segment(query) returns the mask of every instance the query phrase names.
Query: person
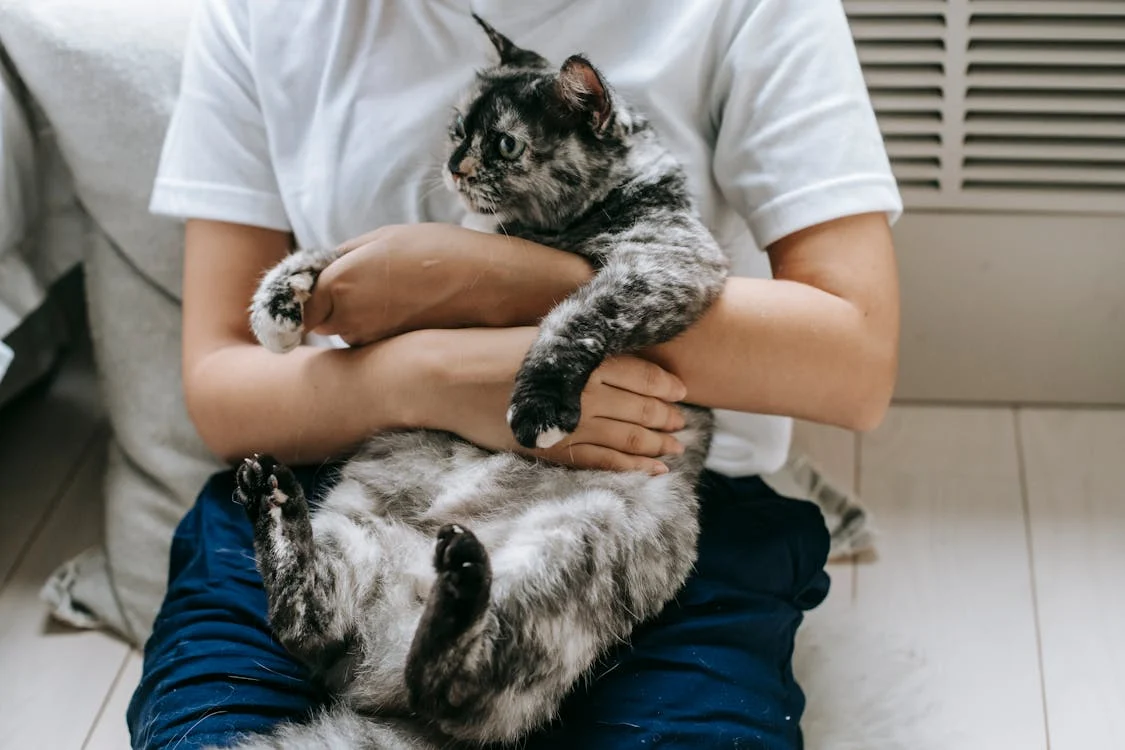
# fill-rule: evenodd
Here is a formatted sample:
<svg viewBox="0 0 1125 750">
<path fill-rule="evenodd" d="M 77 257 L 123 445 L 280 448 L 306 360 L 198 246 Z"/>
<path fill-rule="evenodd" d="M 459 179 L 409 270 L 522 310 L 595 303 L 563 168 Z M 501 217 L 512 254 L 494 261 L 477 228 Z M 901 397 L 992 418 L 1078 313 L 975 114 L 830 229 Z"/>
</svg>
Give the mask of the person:
<svg viewBox="0 0 1125 750">
<path fill-rule="evenodd" d="M 878 425 L 887 407 L 896 375 L 899 317 L 897 275 L 890 229 L 902 208 L 840 0 L 713 0 L 612 3 L 593 0 L 474 0 L 471 8 L 520 45 L 559 62 L 579 50 L 589 55 L 619 92 L 646 115 L 685 168 L 707 225 L 732 258 L 732 275 L 719 301 L 697 325 L 667 345 L 605 363 L 584 391 L 582 423 L 565 443 L 536 455 L 572 466 L 651 471 L 670 447 L 682 399 L 718 409 L 718 429 L 700 488 L 703 504 L 698 565 L 680 595 L 567 698 L 558 721 L 527 739 L 527 748 L 800 748 L 804 697 L 791 669 L 794 636 L 804 614 L 827 595 L 827 531 L 814 504 L 777 496 L 760 478 L 785 462 L 793 417 L 864 431 Z M 558 250 L 462 228 L 456 197 L 441 187 L 439 170 L 452 104 L 494 53 L 463 0 L 343 0 L 279 3 L 244 0 L 200 0 L 190 31 L 181 82 L 152 197 L 152 211 L 186 218 L 183 293 L 183 377 L 186 405 L 199 434 L 214 453 L 230 462 L 265 451 L 294 466 L 313 498 L 331 482 L 331 465 L 368 434 L 395 428 L 442 428 L 488 448 L 519 450 L 504 420 L 512 381 L 541 316 L 594 273 L 585 260 Z M 231 499 L 232 473 L 213 476 L 180 524 L 173 541 L 167 595 L 146 648 L 143 673 L 127 713 L 134 749 L 224 746 L 283 721 L 298 721 L 327 699 L 270 635 L 247 520 Z M 305 312 L 321 338 L 282 356 L 259 347 L 248 330 L 247 306 L 259 277 L 294 245 L 348 248 L 323 274 Z"/>
</svg>

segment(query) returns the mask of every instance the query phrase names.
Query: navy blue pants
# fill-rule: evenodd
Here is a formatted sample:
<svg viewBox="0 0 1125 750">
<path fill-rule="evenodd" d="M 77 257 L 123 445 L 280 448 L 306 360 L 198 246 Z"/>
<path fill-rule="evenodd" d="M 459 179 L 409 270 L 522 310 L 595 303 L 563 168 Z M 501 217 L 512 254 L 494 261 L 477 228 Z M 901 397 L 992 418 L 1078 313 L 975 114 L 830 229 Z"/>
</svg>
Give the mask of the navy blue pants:
<svg viewBox="0 0 1125 750">
<path fill-rule="evenodd" d="M 822 602 L 830 584 L 824 569 L 829 541 L 822 514 L 814 504 L 780 497 L 758 478 L 733 479 L 707 473 L 702 482 L 703 507 L 699 557 L 695 573 L 660 617 L 636 630 L 631 645 L 610 656 L 590 685 L 577 689 L 564 706 L 561 723 L 529 739 L 527 750 L 666 748 L 797 750 L 803 746 L 799 726 L 805 699 L 791 672 L 793 638 L 804 612 Z M 326 700 L 307 679 L 305 670 L 271 637 L 266 618 L 266 597 L 253 561 L 251 528 L 242 508 L 232 502 L 233 473 L 214 475 L 178 528 L 172 544 L 168 592 L 146 647 L 142 677 L 127 714 L 134 749 L 189 750 L 206 745 L 231 745 L 240 733 L 264 731 L 283 720 L 298 720 Z M 329 469 L 297 472 L 313 502 L 332 475 Z"/>
</svg>

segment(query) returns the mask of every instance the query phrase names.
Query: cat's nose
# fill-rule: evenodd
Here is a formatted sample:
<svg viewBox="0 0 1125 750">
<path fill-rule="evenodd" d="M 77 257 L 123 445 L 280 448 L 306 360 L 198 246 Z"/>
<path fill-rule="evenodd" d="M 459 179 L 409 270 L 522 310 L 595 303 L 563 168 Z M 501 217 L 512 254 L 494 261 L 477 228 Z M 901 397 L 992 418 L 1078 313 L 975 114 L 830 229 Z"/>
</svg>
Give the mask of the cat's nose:
<svg viewBox="0 0 1125 750">
<path fill-rule="evenodd" d="M 449 164 L 449 169 L 454 181 L 459 181 L 461 178 L 474 176 L 477 166 L 477 160 L 469 155 L 459 160 L 451 160 Z"/>
</svg>

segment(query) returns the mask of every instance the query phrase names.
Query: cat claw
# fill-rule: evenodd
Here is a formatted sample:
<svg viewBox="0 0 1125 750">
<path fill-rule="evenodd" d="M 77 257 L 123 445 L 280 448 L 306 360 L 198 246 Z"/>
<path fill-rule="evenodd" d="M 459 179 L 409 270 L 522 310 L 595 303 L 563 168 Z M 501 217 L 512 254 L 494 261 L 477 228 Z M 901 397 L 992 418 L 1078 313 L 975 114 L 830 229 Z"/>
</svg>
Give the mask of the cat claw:
<svg viewBox="0 0 1125 750">
<path fill-rule="evenodd" d="M 254 454 L 254 456 L 243 460 L 236 473 L 236 488 L 234 494 L 234 501 L 252 511 L 261 507 L 270 508 L 280 507 L 301 491 L 295 477 L 288 468 L 271 457 Z"/>
<path fill-rule="evenodd" d="M 456 524 L 448 524 L 439 530 L 435 546 L 434 563 L 435 570 L 439 573 L 474 567 L 488 567 L 488 559 L 486 550 L 473 533 Z"/>
</svg>

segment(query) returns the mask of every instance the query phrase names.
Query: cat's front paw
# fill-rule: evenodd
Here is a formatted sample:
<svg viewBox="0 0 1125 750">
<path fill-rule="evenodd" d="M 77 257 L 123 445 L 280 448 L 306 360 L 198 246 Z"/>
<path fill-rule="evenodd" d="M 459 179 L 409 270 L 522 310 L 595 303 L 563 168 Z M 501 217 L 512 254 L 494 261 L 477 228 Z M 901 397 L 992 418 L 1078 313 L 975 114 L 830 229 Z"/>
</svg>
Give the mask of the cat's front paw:
<svg viewBox="0 0 1125 750">
<path fill-rule="evenodd" d="M 236 472 L 236 487 L 234 495 L 235 502 L 245 507 L 252 518 L 257 518 L 262 512 L 269 512 L 276 508 L 282 508 L 288 504 L 299 503 L 303 497 L 302 490 L 291 470 L 268 455 L 254 455 L 241 463 Z"/>
<path fill-rule="evenodd" d="M 253 299 L 250 312 L 251 329 L 259 342 L 269 350 L 279 353 L 287 352 L 298 346 L 303 339 L 305 331 L 303 316 L 305 303 L 310 297 L 318 274 L 313 269 L 307 268 L 290 269 L 284 262 L 266 275 Z"/>
<path fill-rule="evenodd" d="M 581 418 L 580 397 L 572 401 L 558 394 L 543 391 L 525 394 L 521 394 L 518 388 L 507 414 L 507 421 L 517 441 L 524 447 L 544 449 L 552 447 L 574 432 Z"/>
</svg>

